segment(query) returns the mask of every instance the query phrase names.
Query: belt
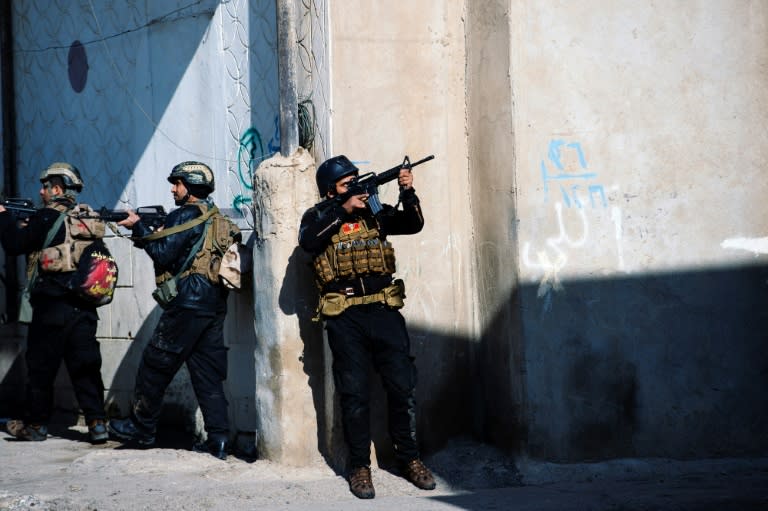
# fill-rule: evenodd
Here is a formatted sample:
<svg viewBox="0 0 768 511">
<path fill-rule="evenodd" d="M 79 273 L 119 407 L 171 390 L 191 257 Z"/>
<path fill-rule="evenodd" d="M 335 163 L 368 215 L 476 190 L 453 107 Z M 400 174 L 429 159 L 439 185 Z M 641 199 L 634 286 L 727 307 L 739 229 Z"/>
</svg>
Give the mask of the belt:
<svg viewBox="0 0 768 511">
<path fill-rule="evenodd" d="M 378 293 L 385 288 L 392 285 L 392 280 L 391 275 L 377 275 L 375 276 L 359 277 L 355 279 L 350 279 L 342 281 L 332 282 L 323 287 L 323 293 L 333 292 L 342 294 L 348 297 L 363 297 Z"/>
<path fill-rule="evenodd" d="M 346 298 L 346 303 L 351 306 L 356 305 L 360 305 L 380 302 L 385 303 L 386 299 L 386 295 L 384 291 L 377 292 L 379 293 L 360 296 L 350 296 Z"/>
</svg>

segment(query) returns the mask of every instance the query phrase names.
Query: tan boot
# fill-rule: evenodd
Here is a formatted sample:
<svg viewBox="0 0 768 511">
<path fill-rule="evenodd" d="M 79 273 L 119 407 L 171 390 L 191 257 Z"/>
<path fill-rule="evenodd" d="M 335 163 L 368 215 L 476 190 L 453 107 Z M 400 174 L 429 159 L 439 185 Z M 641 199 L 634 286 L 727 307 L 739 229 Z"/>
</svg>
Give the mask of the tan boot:
<svg viewBox="0 0 768 511">
<path fill-rule="evenodd" d="M 423 463 L 420 459 L 413 459 L 405 465 L 404 472 L 406 479 L 419 488 L 425 490 L 430 490 L 435 489 L 436 485 L 435 479 L 430 471 Z"/>
<path fill-rule="evenodd" d="M 349 484 L 351 492 L 357 497 L 361 499 L 371 499 L 375 497 L 375 490 L 372 483 L 371 469 L 368 466 L 353 468 L 349 475 Z"/>
</svg>

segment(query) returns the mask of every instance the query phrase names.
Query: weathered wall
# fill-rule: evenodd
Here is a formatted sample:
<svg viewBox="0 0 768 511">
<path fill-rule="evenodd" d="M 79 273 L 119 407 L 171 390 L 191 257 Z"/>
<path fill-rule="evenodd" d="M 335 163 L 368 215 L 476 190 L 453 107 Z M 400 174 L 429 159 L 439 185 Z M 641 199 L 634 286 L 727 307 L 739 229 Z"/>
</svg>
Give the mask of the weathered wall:
<svg viewBox="0 0 768 511">
<path fill-rule="evenodd" d="M 518 272 L 516 182 L 516 154 L 511 70 L 510 25 L 507 1 L 467 2 L 467 65 L 466 94 L 471 210 L 475 239 L 476 280 L 472 283 L 478 294 L 478 314 L 480 325 L 480 341 L 473 367 L 474 399 L 478 404 L 474 431 L 484 439 L 513 450 L 523 449 L 525 438 L 525 362 L 522 349 Z"/>
<path fill-rule="evenodd" d="M 768 405 L 762 393 L 768 381 L 765 345 L 768 322 L 765 258 L 722 246 L 727 239 L 764 237 L 768 227 L 764 198 L 768 184 L 762 177 L 768 154 L 763 126 L 768 107 L 767 70 L 768 5 L 763 2 L 709 0 L 684 5 L 674 2 L 591 2 L 588 7 L 562 2 L 511 1 L 511 71 L 517 207 L 504 221 L 518 220 L 521 319 L 524 348 L 529 454 L 560 459 L 579 459 L 637 455 L 687 457 L 766 453 Z M 507 173 L 507 169 L 485 168 L 484 172 Z"/>
<path fill-rule="evenodd" d="M 302 26 L 312 28 L 303 43 L 301 97 L 311 95 L 318 111 L 316 157 L 344 153 L 365 170 L 381 171 L 409 157 L 437 156 L 413 172 L 427 220 L 423 233 L 396 239 L 398 273 L 407 283 L 406 315 L 419 374 L 419 435 L 427 453 L 456 436 L 472 434 L 515 452 L 552 459 L 589 459 L 624 456 L 696 457 L 766 453 L 768 412 L 762 392 L 768 383 L 766 269 L 765 150 L 767 6 L 760 2 L 707 0 L 684 6 L 671 2 L 595 1 L 587 7 L 562 1 L 490 0 L 457 3 L 418 1 L 396 6 L 317 1 Z M 24 195 L 36 195 L 38 171 L 52 160 L 65 158 L 81 166 L 88 183 L 83 200 L 105 206 L 172 205 L 164 177 L 174 163 L 193 157 L 213 164 L 219 186 L 215 198 L 249 228 L 258 223 L 256 292 L 232 298 L 226 334 L 230 346 L 229 395 L 234 429 L 259 436 L 262 456 L 303 464 L 322 454 L 334 465 L 343 455 L 329 375 L 330 361 L 319 326 L 308 319 L 315 304 L 304 255 L 294 245 L 300 212 L 314 201 L 310 162 L 269 161 L 254 188 L 251 178 L 259 163 L 279 149 L 273 2 L 120 2 L 94 10 L 91 1 L 62 5 L 47 0 L 15 3 L 20 185 Z M 103 310 L 100 330 L 110 402 L 124 411 L 141 350 L 157 320 L 148 258 L 115 237 L 109 245 L 121 259 L 121 287 L 113 305 Z M 18 341 L 9 329 L 0 346 L 0 392 L 19 375 Z M 73 40 L 83 41 L 88 69 L 84 89 L 75 91 L 67 53 Z M 174 383 L 167 400 L 188 415 L 195 410 L 183 373 Z M 389 451 L 382 405 L 373 420 L 377 453 Z M 383 200 L 396 202 L 396 186 L 382 189 Z M 257 218 L 246 208 L 255 199 Z"/>
<path fill-rule="evenodd" d="M 87 185 L 80 199 L 93 205 L 122 208 L 162 203 L 168 211 L 174 207 L 166 177 L 175 163 L 194 158 L 212 166 L 218 187 L 213 197 L 219 206 L 238 221 L 246 239 L 251 235 L 252 174 L 258 164 L 280 146 L 276 131 L 277 85 L 274 40 L 274 2 L 222 2 L 213 0 L 191 3 L 182 0 L 60 3 L 45 0 L 13 2 L 14 46 L 18 142 L 18 176 L 22 195 L 37 198 L 39 171 L 54 160 L 67 160 L 80 167 Z M 129 240 L 112 237 L 107 242 L 120 263 L 120 280 L 113 304 L 100 309 L 99 337 L 104 360 L 103 373 L 109 406 L 114 415 L 125 414 L 141 352 L 160 314 L 150 295 L 153 285 L 151 262 L 143 252 L 132 248 Z M 242 433 L 251 444 L 256 428 L 253 292 L 232 296 L 224 335 L 230 349 L 230 377 L 226 385 L 234 433 Z M 196 404 L 183 369 L 167 393 L 167 419 L 194 423 Z M 60 378 L 59 406 L 74 405 L 66 378 Z M 9 373 L 0 374 L 4 386 L 18 380 Z M 15 368 L 22 360 L 10 358 Z M 82 45 L 72 51 L 75 40 Z"/>
<path fill-rule="evenodd" d="M 474 312 L 472 224 L 467 196 L 467 157 L 464 98 L 464 32 L 461 8 L 451 3 L 422 0 L 398 5 L 354 1 L 331 3 L 332 107 L 332 154 L 345 154 L 364 171 L 382 171 L 400 163 L 407 153 L 413 160 L 435 153 L 435 160 L 414 169 L 414 187 L 421 198 L 427 224 L 421 234 L 392 238 L 397 252 L 399 276 L 406 280 L 407 298 L 403 313 L 408 322 L 419 378 L 417 393 L 419 408 L 418 429 L 424 448 L 432 451 L 454 435 L 470 431 L 473 392 L 469 383 L 472 351 L 476 329 Z M 382 197 L 393 205 L 397 200 L 397 186 L 391 185 L 382 191 Z M 383 406 L 379 405 L 375 422 L 384 437 Z M 387 442 L 379 442 L 376 448 L 387 449 Z"/>
</svg>

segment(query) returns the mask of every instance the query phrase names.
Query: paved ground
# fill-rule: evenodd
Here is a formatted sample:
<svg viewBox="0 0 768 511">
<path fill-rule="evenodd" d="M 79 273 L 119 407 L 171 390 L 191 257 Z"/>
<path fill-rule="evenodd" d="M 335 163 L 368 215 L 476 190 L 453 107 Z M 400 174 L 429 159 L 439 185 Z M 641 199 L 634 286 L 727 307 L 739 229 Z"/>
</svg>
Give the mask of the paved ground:
<svg viewBox="0 0 768 511">
<path fill-rule="evenodd" d="M 591 464 L 563 465 L 505 458 L 491 448 L 470 442 L 457 442 L 427 460 L 438 477 L 438 488 L 432 492 L 420 491 L 392 472 L 375 467 L 373 474 L 378 497 L 371 501 L 360 501 L 349 493 L 344 479 L 319 460 L 314 466 L 298 468 L 231 456 L 226 462 L 164 443 L 168 447 L 145 450 L 126 449 L 114 441 L 98 447 L 88 444 L 84 427 L 54 428 L 54 435 L 43 443 L 20 442 L 0 432 L 0 510 L 228 510 L 251 509 L 276 510 L 482 510 L 559 511 L 566 510 L 631 511 L 671 510 L 676 511 L 768 511 L 768 458 L 748 460 L 707 460 L 692 462 L 630 459 Z"/>
</svg>

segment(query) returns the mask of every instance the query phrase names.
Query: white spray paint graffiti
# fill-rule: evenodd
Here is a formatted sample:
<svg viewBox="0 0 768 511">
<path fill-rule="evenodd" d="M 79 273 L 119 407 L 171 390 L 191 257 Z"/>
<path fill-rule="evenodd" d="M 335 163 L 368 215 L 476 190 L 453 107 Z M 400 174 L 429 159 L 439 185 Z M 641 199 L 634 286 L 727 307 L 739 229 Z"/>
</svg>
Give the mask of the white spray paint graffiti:
<svg viewBox="0 0 768 511">
<path fill-rule="evenodd" d="M 725 249 L 729 249 L 744 250 L 752 252 L 756 258 L 760 254 L 768 254 L 768 237 L 764 237 L 762 238 L 730 238 L 725 240 L 721 243 L 721 247 Z"/>
<path fill-rule="evenodd" d="M 543 159 L 540 164 L 545 203 L 549 201 L 549 182 L 558 182 L 563 202 L 557 202 L 554 207 L 558 226 L 558 235 L 546 238 L 544 249 L 535 251 L 535 261 L 531 256 L 531 242 L 524 242 L 522 258 L 524 266 L 542 273 L 536 297 L 543 298 L 543 312 L 550 312 L 555 292 L 565 291 L 559 276 L 568 263 L 568 250 L 581 249 L 586 245 L 590 236 L 590 224 L 587 217 L 585 205 L 590 204 L 592 210 L 601 210 L 608 207 L 608 202 L 603 185 L 594 181 L 599 177 L 597 173 L 589 170 L 584 152 L 580 143 L 560 140 L 552 140 L 549 145 L 547 156 L 549 163 Z M 609 210 L 614 228 L 614 236 L 617 247 L 618 269 L 623 272 L 625 267 L 622 245 L 623 241 L 622 215 L 621 208 L 614 206 Z M 568 211 L 577 211 L 581 222 L 581 234 L 577 237 L 571 236 L 566 230 L 563 214 L 563 204 Z M 586 189 L 586 202 L 578 195 Z M 549 166 L 554 167 L 555 173 L 550 173 Z"/>
<path fill-rule="evenodd" d="M 582 229 L 581 236 L 577 238 L 571 238 L 566 231 L 563 219 L 563 207 L 559 201 L 555 206 L 559 232 L 556 237 L 547 238 L 545 243 L 555 254 L 555 259 L 551 260 L 547 252 L 543 250 L 536 252 L 537 261 L 532 261 L 530 255 L 530 242 L 524 243 L 522 258 L 525 265 L 530 268 L 541 270 L 544 273 L 537 292 L 537 297 L 544 299 L 544 310 L 548 312 L 551 308 L 552 295 L 553 291 L 560 291 L 564 290 L 559 278 L 559 273 L 567 264 L 568 256 L 564 248 L 579 248 L 585 245 L 589 236 L 589 226 L 584 209 L 577 209 L 582 223 Z"/>
</svg>

